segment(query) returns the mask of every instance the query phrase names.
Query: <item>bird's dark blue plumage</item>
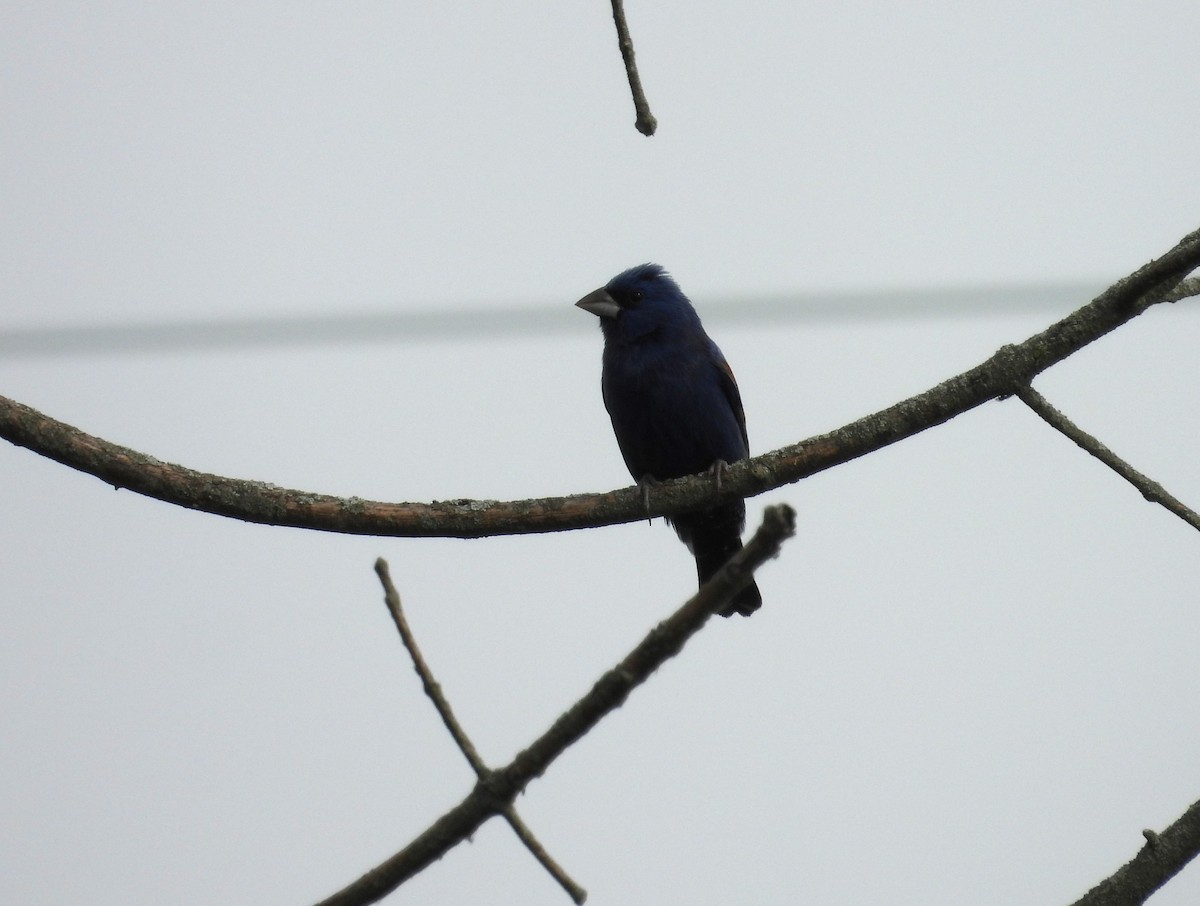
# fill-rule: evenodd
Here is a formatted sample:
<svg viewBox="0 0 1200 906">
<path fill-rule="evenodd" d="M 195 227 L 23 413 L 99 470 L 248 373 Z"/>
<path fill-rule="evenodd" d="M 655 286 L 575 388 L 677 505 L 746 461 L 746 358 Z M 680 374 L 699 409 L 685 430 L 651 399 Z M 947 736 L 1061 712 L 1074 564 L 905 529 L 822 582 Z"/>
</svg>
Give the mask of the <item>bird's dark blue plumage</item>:
<svg viewBox="0 0 1200 906">
<path fill-rule="evenodd" d="M 734 375 L 717 345 L 708 337 L 694 308 L 673 279 L 657 264 L 646 264 L 626 270 L 576 304 L 599 317 L 604 339 L 602 379 L 603 396 L 624 461 L 636 482 L 660 481 L 697 473 L 744 459 L 749 455 L 744 413 Z M 700 584 L 711 578 L 740 547 L 745 507 L 741 500 L 704 510 L 677 515 L 669 521 L 695 555 Z M 753 582 L 740 592 L 723 615 L 749 614 L 761 606 L 761 595 Z"/>
</svg>

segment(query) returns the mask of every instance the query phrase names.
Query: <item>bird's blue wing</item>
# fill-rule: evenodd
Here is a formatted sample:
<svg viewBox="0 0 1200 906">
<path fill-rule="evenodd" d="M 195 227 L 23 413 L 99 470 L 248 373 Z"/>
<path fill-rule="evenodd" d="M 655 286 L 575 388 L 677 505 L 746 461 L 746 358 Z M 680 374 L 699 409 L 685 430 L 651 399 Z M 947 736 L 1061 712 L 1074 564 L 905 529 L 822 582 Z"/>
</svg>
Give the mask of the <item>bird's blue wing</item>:
<svg viewBox="0 0 1200 906">
<path fill-rule="evenodd" d="M 719 379 L 721 390 L 734 415 L 748 454 L 749 446 L 745 415 L 739 389 L 731 367 L 719 350 L 714 348 L 716 369 Z"/>
</svg>

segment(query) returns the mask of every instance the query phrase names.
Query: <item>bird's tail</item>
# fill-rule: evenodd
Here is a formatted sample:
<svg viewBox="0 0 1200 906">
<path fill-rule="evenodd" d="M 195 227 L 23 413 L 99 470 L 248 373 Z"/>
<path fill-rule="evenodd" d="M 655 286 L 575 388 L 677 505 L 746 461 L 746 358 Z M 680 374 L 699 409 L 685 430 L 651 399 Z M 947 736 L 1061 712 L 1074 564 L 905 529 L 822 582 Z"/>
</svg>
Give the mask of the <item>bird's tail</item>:
<svg viewBox="0 0 1200 906">
<path fill-rule="evenodd" d="M 743 547 L 740 536 L 741 522 L 741 513 L 723 513 L 719 511 L 704 513 L 690 525 L 689 537 L 685 538 L 692 550 L 696 561 L 699 584 L 703 585 L 724 566 L 727 561 Z M 726 607 L 719 611 L 720 615 L 727 617 L 737 614 L 748 616 L 761 607 L 763 599 L 756 584 L 752 579 Z"/>
<path fill-rule="evenodd" d="M 753 578 L 723 609 L 717 612 L 722 616 L 727 617 L 737 614 L 749 616 L 762 606 L 762 596 Z M 739 539 L 734 548 L 718 555 L 707 555 L 698 548 L 696 555 L 697 570 L 700 586 L 706 582 L 721 569 L 732 555 L 743 547 Z"/>
</svg>

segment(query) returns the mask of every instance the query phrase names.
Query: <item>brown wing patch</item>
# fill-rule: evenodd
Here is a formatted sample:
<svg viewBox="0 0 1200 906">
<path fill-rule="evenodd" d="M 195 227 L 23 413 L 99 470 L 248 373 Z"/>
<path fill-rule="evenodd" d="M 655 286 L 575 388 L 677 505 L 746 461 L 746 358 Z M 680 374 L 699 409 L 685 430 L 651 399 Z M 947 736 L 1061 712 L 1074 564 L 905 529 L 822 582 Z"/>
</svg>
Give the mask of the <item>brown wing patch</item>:
<svg viewBox="0 0 1200 906">
<path fill-rule="evenodd" d="M 722 389 L 733 411 L 748 452 L 749 444 L 744 410 L 737 383 L 730 365 L 722 356 L 717 364 L 721 377 L 721 383 Z"/>
</svg>

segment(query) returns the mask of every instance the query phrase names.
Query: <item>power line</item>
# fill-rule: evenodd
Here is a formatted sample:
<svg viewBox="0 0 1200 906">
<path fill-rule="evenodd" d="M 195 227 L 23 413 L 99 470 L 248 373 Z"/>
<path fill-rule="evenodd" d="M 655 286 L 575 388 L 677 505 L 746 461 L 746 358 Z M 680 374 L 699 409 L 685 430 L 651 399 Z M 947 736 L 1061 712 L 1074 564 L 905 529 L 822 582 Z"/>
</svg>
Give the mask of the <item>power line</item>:
<svg viewBox="0 0 1200 906">
<path fill-rule="evenodd" d="M 0 359 L 127 354 L 131 353 L 346 344 L 522 335 L 527 337 L 589 328 L 589 324 L 564 302 L 543 305 L 425 311 L 387 311 L 340 314 L 169 321 L 0 330 Z M 1066 313 L 1090 300 L 1103 286 L 1099 284 L 1066 283 L 908 290 L 773 294 L 742 298 L 709 298 L 703 302 L 702 315 L 710 324 L 740 324 L 906 320 L 917 318 L 959 318 L 1034 313 Z"/>
</svg>

